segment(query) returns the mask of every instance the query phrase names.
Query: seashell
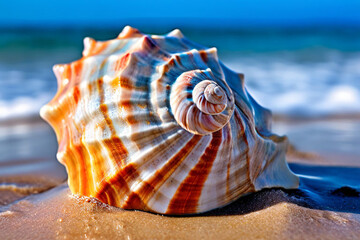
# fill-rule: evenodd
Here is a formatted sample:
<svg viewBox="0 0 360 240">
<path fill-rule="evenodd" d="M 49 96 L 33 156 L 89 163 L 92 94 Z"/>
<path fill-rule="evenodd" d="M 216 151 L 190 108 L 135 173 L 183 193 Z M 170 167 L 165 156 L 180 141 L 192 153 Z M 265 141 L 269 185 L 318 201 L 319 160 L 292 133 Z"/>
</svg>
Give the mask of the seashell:
<svg viewBox="0 0 360 240">
<path fill-rule="evenodd" d="M 81 59 L 68 64 L 53 66 L 58 82 L 58 91 L 54 98 L 41 109 L 41 116 L 51 124 L 56 133 L 59 144 L 57 159 L 67 167 L 69 187 L 73 193 L 97 198 L 105 203 L 126 209 L 136 209 L 165 214 L 191 214 L 203 212 L 229 204 L 246 194 L 270 187 L 297 188 L 299 180 L 286 165 L 285 154 L 288 143 L 287 138 L 276 135 L 270 132 L 271 112 L 256 103 L 244 86 L 244 76 L 231 71 L 218 60 L 216 48 L 206 48 L 185 38 L 178 29 L 163 36 L 142 34 L 136 29 L 126 26 L 116 39 L 102 42 L 98 42 L 90 38 L 85 38 L 83 55 Z"/>
</svg>

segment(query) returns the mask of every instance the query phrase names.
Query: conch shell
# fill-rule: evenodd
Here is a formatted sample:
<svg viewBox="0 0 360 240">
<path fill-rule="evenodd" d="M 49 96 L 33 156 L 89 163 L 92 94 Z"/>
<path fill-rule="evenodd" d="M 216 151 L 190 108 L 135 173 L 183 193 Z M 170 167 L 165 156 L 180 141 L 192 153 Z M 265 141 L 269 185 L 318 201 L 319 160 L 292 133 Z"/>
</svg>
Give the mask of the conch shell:
<svg viewBox="0 0 360 240">
<path fill-rule="evenodd" d="M 218 59 L 216 48 L 207 48 L 186 39 L 178 29 L 163 36 L 142 34 L 137 29 L 126 27 L 115 40 L 100 42 L 85 37 L 83 57 L 73 63 L 53 66 L 58 82 L 58 91 L 55 97 L 41 109 L 41 116 L 51 124 L 56 133 L 59 144 L 57 159 L 67 167 L 69 186 L 72 193 L 96 198 L 105 203 L 126 209 L 136 209 L 164 214 L 191 214 L 204 212 L 227 205 L 245 194 L 271 187 L 297 188 L 299 179 L 289 169 L 285 161 L 285 154 L 288 142 L 286 137 L 280 137 L 270 132 L 271 113 L 257 104 L 244 87 L 243 75 L 235 73 L 222 64 Z"/>
</svg>

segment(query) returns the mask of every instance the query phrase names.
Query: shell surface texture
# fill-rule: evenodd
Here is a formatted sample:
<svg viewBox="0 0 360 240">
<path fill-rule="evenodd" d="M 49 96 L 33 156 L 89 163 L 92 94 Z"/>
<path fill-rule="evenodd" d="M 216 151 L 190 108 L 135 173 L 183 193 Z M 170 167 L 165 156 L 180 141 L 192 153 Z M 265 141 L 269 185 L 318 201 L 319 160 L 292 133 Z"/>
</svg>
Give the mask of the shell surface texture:
<svg viewBox="0 0 360 240">
<path fill-rule="evenodd" d="M 54 71 L 58 81 L 58 90 L 54 98 L 42 108 L 40 114 L 54 128 L 59 144 L 57 159 L 67 167 L 68 183 L 72 193 L 96 198 L 105 203 L 126 209 L 136 209 L 164 214 L 191 214 L 204 212 L 227 205 L 246 194 L 270 187 L 297 188 L 299 179 L 289 169 L 284 157 L 288 144 L 287 137 L 280 137 L 270 132 L 271 112 L 257 104 L 245 89 L 243 76 L 229 69 L 218 60 L 216 48 L 207 48 L 185 38 L 178 29 L 164 35 L 147 35 L 127 26 L 116 39 L 101 42 L 85 37 L 83 58 L 69 64 L 55 65 Z"/>
</svg>

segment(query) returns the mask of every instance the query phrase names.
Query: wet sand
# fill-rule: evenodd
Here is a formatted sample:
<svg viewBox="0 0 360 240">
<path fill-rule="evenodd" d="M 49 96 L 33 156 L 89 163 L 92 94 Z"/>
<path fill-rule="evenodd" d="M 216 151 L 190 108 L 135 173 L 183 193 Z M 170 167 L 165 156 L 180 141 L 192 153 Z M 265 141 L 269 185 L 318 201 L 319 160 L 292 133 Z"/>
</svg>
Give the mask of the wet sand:
<svg viewBox="0 0 360 240">
<path fill-rule="evenodd" d="M 33 117 L 29 119 L 0 122 L 0 206 L 8 204 L 15 200 L 19 199 L 31 194 L 39 193 L 54 187 L 66 181 L 67 175 L 64 167 L 56 161 L 56 157 L 57 145 L 56 138 L 51 129 L 47 124 L 38 117 Z"/>
<path fill-rule="evenodd" d="M 280 190 L 269 190 L 254 194 L 246 199 L 245 203 L 238 201 L 224 209 L 215 211 L 207 216 L 177 217 L 168 217 L 137 211 L 127 211 L 101 204 L 94 199 L 73 197 L 65 184 L 44 193 L 27 198 L 8 208 L 0 214 L 0 230 L 3 239 L 19 239 L 24 237 L 32 239 L 87 239 L 142 239 L 255 239 L 311 239 L 315 238 L 328 239 L 355 239 L 359 234 L 360 228 L 359 215 L 343 212 L 313 209 L 308 207 L 303 207 L 293 202 L 292 196 Z"/>
<path fill-rule="evenodd" d="M 305 153 L 293 149 L 288 152 L 288 159 L 292 170 L 300 176 L 300 188 L 295 190 L 267 189 L 241 198 L 228 206 L 200 215 L 179 217 L 158 215 L 139 211 L 129 211 L 109 206 L 91 198 L 72 196 L 66 183 L 66 175 L 62 166 L 57 163 L 55 158 L 56 148 L 56 141 L 51 131 L 45 124 L 36 121 L 19 130 L 19 134 L 7 133 L 0 127 L 0 135 L 5 137 L 0 138 L 0 151 L 6 152 L 5 147 L 12 147 L 13 151 L 0 156 L 0 239 L 145 239 L 319 239 L 358 239 L 360 235 L 360 156 L 358 152 L 360 120 L 344 120 L 335 122 L 323 121 L 319 126 L 316 122 L 294 123 L 278 122 L 275 126 L 275 132 L 287 133 L 295 148 L 309 152 Z"/>
</svg>

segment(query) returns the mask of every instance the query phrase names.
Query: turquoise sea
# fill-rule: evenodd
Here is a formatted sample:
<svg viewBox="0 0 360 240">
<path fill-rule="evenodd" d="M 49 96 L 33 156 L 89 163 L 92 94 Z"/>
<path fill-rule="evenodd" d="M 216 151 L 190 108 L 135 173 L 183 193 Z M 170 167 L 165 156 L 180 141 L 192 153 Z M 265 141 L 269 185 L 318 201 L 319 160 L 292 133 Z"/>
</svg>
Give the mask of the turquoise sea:
<svg viewBox="0 0 360 240">
<path fill-rule="evenodd" d="M 276 114 L 307 117 L 315 117 L 329 115 L 356 114 L 360 113 L 360 28 L 346 27 L 300 27 L 285 28 L 273 28 L 203 29 L 189 28 L 181 29 L 186 37 L 209 47 L 217 47 L 220 58 L 224 63 L 234 70 L 244 73 L 246 78 L 246 86 L 250 92 L 261 104 L 270 109 Z M 55 93 L 57 88 L 56 80 L 52 72 L 52 65 L 59 63 L 66 63 L 79 58 L 83 49 L 82 41 L 84 37 L 90 36 L 98 40 L 106 40 L 116 37 L 123 27 L 106 29 L 78 28 L 5 28 L 0 30 L 0 120 L 11 119 L 37 115 L 41 106 L 50 100 Z M 141 29 L 145 33 L 163 34 L 173 29 L 170 28 L 147 28 Z"/>
</svg>

